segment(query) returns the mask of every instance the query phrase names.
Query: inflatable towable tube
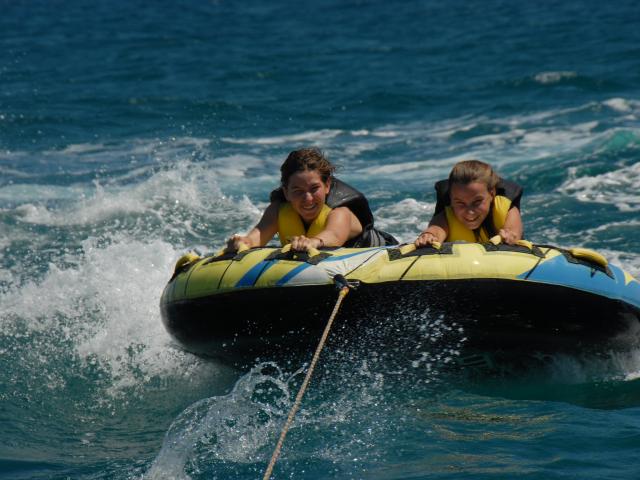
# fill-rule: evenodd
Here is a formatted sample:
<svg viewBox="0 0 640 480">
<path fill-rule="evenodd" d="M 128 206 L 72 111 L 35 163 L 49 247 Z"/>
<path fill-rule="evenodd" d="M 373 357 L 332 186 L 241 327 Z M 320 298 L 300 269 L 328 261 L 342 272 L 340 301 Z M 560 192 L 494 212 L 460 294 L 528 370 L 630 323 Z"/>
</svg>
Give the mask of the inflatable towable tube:
<svg viewBox="0 0 640 480">
<path fill-rule="evenodd" d="M 637 337 L 634 333 L 640 325 L 640 283 L 628 273 L 606 261 L 600 254 L 586 249 L 563 249 L 522 241 L 515 246 L 458 242 L 417 249 L 412 245 L 393 247 L 327 249 L 308 253 L 268 247 L 201 257 L 191 254 L 180 259 L 162 295 L 160 305 L 163 322 L 170 335 L 186 350 L 240 364 L 301 348 L 308 351 L 317 340 L 336 298 L 333 278 L 337 273 L 360 286 L 345 300 L 340 313 L 341 336 L 357 337 L 385 322 L 397 320 L 411 322 L 417 312 L 453 320 L 464 336 L 465 346 L 473 350 L 550 351 L 582 350 L 596 346 L 612 348 L 636 345 Z M 380 348 L 410 348 L 400 336 L 392 333 L 383 339 Z M 391 331 L 401 332 L 402 326 Z"/>
</svg>

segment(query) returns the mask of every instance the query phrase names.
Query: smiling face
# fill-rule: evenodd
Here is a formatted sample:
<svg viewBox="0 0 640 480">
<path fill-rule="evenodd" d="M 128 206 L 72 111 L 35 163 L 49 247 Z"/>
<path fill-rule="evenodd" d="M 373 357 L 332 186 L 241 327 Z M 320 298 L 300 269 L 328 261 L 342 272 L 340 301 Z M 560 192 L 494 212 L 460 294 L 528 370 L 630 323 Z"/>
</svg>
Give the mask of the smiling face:
<svg viewBox="0 0 640 480">
<path fill-rule="evenodd" d="M 492 201 L 495 196 L 495 189 L 489 190 L 486 184 L 481 182 L 473 182 L 466 184 L 456 183 L 452 183 L 450 187 L 450 192 L 451 206 L 457 219 L 465 225 L 468 229 L 473 230 L 479 228 L 489 213 Z"/>
<path fill-rule="evenodd" d="M 285 197 L 305 223 L 311 223 L 320 214 L 330 187 L 330 180 L 323 182 L 320 173 L 316 170 L 305 170 L 294 173 L 290 176 L 287 183 L 283 190 Z"/>
</svg>

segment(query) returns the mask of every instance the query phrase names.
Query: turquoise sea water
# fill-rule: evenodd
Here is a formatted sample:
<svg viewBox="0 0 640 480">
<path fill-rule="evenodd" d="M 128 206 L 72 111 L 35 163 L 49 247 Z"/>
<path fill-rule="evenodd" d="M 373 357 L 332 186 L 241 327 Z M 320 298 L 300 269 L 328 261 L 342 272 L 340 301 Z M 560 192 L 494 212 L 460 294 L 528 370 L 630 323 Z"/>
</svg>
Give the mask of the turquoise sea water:
<svg viewBox="0 0 640 480">
<path fill-rule="evenodd" d="M 527 237 L 535 242 L 594 248 L 636 276 L 640 275 L 640 9 L 634 1 L 598 2 L 416 1 L 186 2 L 0 2 L 0 478 L 162 479 L 261 478 L 301 377 L 299 364 L 262 364 L 249 371 L 236 371 L 177 349 L 160 323 L 158 300 L 176 259 L 191 247 L 213 252 L 230 233 L 247 230 L 258 217 L 278 179 L 278 167 L 290 150 L 311 144 L 321 147 L 340 167 L 339 176 L 368 194 L 380 226 L 409 242 L 429 220 L 434 204 L 432 185 L 460 158 L 480 158 L 525 187 L 523 206 Z M 425 349 L 410 366 L 386 363 L 374 338 L 364 338 L 353 352 L 327 350 L 286 442 L 273 478 L 440 479 L 449 478 L 636 479 L 640 428 L 640 350 L 593 357 L 554 356 L 520 374 L 486 378 L 464 375 L 450 368 L 462 339 L 449 340 L 446 320 L 425 313 L 414 320 L 424 326 Z"/>
</svg>

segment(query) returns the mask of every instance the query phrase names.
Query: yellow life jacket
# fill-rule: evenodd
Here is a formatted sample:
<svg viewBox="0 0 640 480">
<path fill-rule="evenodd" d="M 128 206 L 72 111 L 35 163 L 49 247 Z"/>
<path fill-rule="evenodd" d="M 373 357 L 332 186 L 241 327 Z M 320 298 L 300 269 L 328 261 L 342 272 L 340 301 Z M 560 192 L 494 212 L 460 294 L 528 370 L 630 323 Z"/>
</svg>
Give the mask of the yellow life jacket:
<svg viewBox="0 0 640 480">
<path fill-rule="evenodd" d="M 449 231 L 446 241 L 462 241 L 482 243 L 488 242 L 492 233 L 486 231 L 484 225 L 475 231 L 469 229 L 461 222 L 456 217 L 451 206 L 446 206 L 445 210 Z M 504 226 L 508 212 L 512 204 L 512 200 L 504 196 L 496 195 L 493 200 L 491 209 L 492 213 L 492 218 L 493 224 L 496 230 L 495 234 Z"/>
<path fill-rule="evenodd" d="M 290 237 L 304 235 L 308 237 L 314 237 L 325 229 L 328 216 L 332 210 L 328 205 L 324 204 L 320 213 L 306 230 L 302 220 L 289 202 L 284 202 L 280 204 L 278 215 L 278 233 L 280 241 L 283 246 L 290 243 Z"/>
</svg>

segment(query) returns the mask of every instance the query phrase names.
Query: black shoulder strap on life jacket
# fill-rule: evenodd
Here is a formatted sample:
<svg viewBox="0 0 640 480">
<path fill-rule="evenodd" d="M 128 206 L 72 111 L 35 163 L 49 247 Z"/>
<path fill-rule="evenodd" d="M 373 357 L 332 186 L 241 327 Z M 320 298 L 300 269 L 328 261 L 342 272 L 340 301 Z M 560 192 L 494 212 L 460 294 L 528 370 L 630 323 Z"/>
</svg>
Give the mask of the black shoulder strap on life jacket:
<svg viewBox="0 0 640 480">
<path fill-rule="evenodd" d="M 360 192 L 346 183 L 334 177 L 332 180 L 330 190 L 325 202 L 330 208 L 346 207 L 353 212 L 360 222 L 364 230 L 373 225 L 374 219 L 367 200 L 365 196 Z"/>
<path fill-rule="evenodd" d="M 449 187 L 449 183 L 447 179 L 439 181 L 435 183 L 434 187 L 436 191 L 436 197 L 437 197 L 435 210 L 434 215 L 439 213 L 444 210 L 446 206 L 450 204 Z"/>
<path fill-rule="evenodd" d="M 287 201 L 284 195 L 282 187 L 280 187 L 270 192 L 270 201 L 271 203 L 275 202 L 279 202 L 283 203 Z"/>
<path fill-rule="evenodd" d="M 514 182 L 508 180 L 500 179 L 496 188 L 496 194 L 503 196 L 511 200 L 511 208 L 515 207 L 520 209 L 520 204 L 521 198 L 523 194 L 523 188 L 518 184 Z"/>
<path fill-rule="evenodd" d="M 363 230 L 361 234 L 345 243 L 344 247 L 375 247 L 389 245 L 395 245 L 399 242 L 391 235 L 374 227 L 374 218 L 366 198 L 362 193 L 344 182 L 334 177 L 329 194 L 326 200 L 327 205 L 333 208 L 345 206 L 351 210 L 361 223 Z"/>
</svg>

